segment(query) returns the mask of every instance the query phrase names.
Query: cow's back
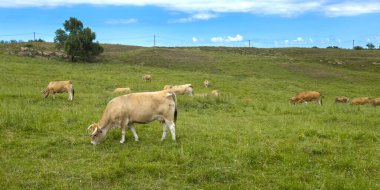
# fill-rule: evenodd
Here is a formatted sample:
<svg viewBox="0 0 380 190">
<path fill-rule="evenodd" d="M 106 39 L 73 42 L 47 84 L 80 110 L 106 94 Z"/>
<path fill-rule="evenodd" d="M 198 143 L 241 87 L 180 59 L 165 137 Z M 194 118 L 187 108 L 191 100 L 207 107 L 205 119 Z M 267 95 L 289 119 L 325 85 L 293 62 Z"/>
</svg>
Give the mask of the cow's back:
<svg viewBox="0 0 380 190">
<path fill-rule="evenodd" d="M 307 92 L 302 92 L 296 95 L 296 98 L 302 100 L 308 101 L 315 100 L 319 99 L 321 95 L 320 92 L 314 91 L 305 91 Z"/>
<path fill-rule="evenodd" d="M 168 91 L 160 91 L 158 92 L 152 92 L 134 93 L 117 97 L 111 100 L 108 104 L 106 110 L 108 116 L 114 119 L 118 119 L 117 117 L 124 119 L 129 119 L 133 122 L 144 123 L 154 120 L 156 115 L 158 116 L 163 114 L 167 112 L 170 106 L 176 107 L 172 97 L 167 95 Z"/>
</svg>

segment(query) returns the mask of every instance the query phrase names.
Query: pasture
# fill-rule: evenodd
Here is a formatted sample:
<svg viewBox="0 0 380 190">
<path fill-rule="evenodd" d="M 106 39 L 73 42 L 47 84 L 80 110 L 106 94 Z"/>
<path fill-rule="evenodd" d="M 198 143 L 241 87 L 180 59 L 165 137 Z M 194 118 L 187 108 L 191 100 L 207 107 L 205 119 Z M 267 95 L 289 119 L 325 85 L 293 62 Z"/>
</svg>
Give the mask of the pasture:
<svg viewBox="0 0 380 190">
<path fill-rule="evenodd" d="M 72 63 L 56 59 L 22 57 L 8 54 L 9 45 L 1 45 L 0 50 L 0 165 L 1 187 L 5 189 L 380 189 L 380 109 L 369 105 L 353 106 L 346 104 L 334 104 L 335 97 L 345 95 L 349 98 L 367 96 L 371 98 L 380 97 L 380 64 L 380 51 L 360 51 L 328 49 L 304 49 L 294 48 L 272 49 L 204 47 L 182 48 L 149 48 L 112 45 L 105 45 L 105 52 L 96 63 Z M 129 87 L 135 92 L 160 90 L 167 84 L 183 84 L 192 83 L 195 93 L 210 93 L 214 88 L 221 91 L 221 97 L 192 97 L 184 95 L 178 96 L 177 142 L 173 142 L 169 133 L 166 140 L 161 143 L 162 127 L 159 122 L 135 126 L 141 142 L 135 142 L 131 132 L 127 131 L 125 144 L 119 144 L 121 133 L 119 129 L 112 129 L 101 144 L 92 146 L 86 128 L 92 123 L 98 121 L 108 101 L 117 96 L 111 92 L 118 87 Z M 51 97 L 44 99 L 41 92 L 51 80 L 73 80 L 75 92 L 73 102 L 67 101 L 68 94 L 57 94 L 55 100 Z M 324 97 L 322 107 L 313 103 L 292 106 L 288 101 L 295 93 L 306 90 L 320 91 Z M 153 77 L 151 83 L 141 80 L 144 73 L 150 73 Z M 205 79 L 210 81 L 209 89 L 202 86 Z"/>
</svg>

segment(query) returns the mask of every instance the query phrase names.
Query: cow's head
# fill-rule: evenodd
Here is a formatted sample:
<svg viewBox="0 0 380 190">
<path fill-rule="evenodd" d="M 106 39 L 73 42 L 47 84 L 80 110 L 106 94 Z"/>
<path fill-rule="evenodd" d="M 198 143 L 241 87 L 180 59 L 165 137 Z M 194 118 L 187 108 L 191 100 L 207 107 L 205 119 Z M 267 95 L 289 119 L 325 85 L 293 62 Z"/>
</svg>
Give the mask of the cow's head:
<svg viewBox="0 0 380 190">
<path fill-rule="evenodd" d="M 91 131 L 91 144 L 95 145 L 99 143 L 101 139 L 105 136 L 105 134 L 97 123 L 93 123 L 95 124 L 91 124 L 87 129 L 89 131 Z"/>
<path fill-rule="evenodd" d="M 289 99 L 289 103 L 294 105 L 295 103 L 295 97 L 293 97 Z"/>
<path fill-rule="evenodd" d="M 49 94 L 49 91 L 46 89 L 45 89 L 40 92 L 43 94 L 44 98 L 47 98 Z"/>
</svg>

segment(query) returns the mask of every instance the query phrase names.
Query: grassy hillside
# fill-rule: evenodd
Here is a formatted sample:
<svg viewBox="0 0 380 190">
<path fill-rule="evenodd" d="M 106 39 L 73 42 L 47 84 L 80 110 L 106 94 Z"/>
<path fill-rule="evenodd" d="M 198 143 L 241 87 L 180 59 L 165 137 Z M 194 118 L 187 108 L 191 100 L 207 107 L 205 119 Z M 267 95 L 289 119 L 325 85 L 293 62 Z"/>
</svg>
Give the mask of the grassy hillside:
<svg viewBox="0 0 380 190">
<path fill-rule="evenodd" d="M 380 189 L 380 124 L 380 109 L 367 105 L 362 106 L 334 105 L 335 96 L 345 95 L 351 98 L 364 96 L 380 98 L 380 55 L 379 51 L 362 51 L 319 49 L 301 49 L 297 48 L 273 49 L 207 47 L 177 48 L 149 48 L 112 45 L 105 45 L 105 52 L 96 63 L 70 63 L 60 59 L 34 58 L 9 55 L 9 51 L 17 51 L 21 46 L 0 45 L 0 53 L 0 162 L 0 186 L 6 189 L 165 189 L 375 189 Z M 212 89 L 221 89 L 222 97 L 200 97 L 178 96 L 179 112 L 177 127 L 178 142 L 171 141 L 170 134 L 165 142 L 160 142 L 162 127 L 158 122 L 135 126 L 141 142 L 134 142 L 132 134 L 128 130 L 126 144 L 120 145 L 121 132 L 117 129 L 110 130 L 104 142 L 92 147 L 86 128 L 92 123 L 98 121 L 108 101 L 117 95 L 111 93 L 115 87 L 129 87 L 135 92 L 161 90 L 165 84 L 192 83 L 196 93 L 210 93 Z M 73 80 L 75 91 L 74 102 L 67 101 L 67 94 L 60 94 L 43 100 L 41 92 L 50 80 Z M 318 90 L 324 95 L 323 107 L 314 104 L 291 106 L 287 100 L 296 93 L 305 90 Z M 141 77 L 145 72 L 153 75 L 152 83 L 144 83 Z M 53 49 L 52 44 L 38 44 L 35 48 Z M 211 82 L 209 90 L 202 86 L 205 79 Z"/>
</svg>

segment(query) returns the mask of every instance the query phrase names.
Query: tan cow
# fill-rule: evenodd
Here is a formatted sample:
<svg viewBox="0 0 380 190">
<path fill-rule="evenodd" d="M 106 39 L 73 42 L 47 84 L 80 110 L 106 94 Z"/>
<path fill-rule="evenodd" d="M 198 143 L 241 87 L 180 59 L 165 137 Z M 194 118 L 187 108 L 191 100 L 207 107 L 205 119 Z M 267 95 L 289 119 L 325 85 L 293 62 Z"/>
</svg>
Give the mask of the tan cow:
<svg viewBox="0 0 380 190">
<path fill-rule="evenodd" d="M 209 81 L 207 80 L 204 81 L 204 85 L 207 89 L 209 85 Z"/>
<path fill-rule="evenodd" d="M 338 97 L 335 99 L 335 103 L 348 103 L 349 102 L 349 98 L 345 96 L 341 96 L 339 97 Z"/>
<path fill-rule="evenodd" d="M 316 91 L 304 91 L 306 92 L 301 92 L 291 98 L 290 99 L 290 103 L 294 105 L 296 104 L 303 103 L 305 102 L 307 105 L 307 102 L 315 101 L 320 105 L 322 105 L 322 100 L 321 93 Z"/>
<path fill-rule="evenodd" d="M 166 85 L 164 86 L 164 90 L 170 90 L 172 91 L 178 95 L 188 94 L 192 96 L 193 94 L 193 88 L 191 84 L 186 84 L 182 85 Z"/>
<path fill-rule="evenodd" d="M 117 88 L 112 92 L 115 93 L 125 93 L 126 94 L 131 92 L 131 89 L 129 88 Z"/>
<path fill-rule="evenodd" d="M 380 98 L 374 98 L 376 99 L 372 99 L 370 102 L 370 104 L 372 104 L 374 106 L 379 106 L 380 104 Z"/>
<path fill-rule="evenodd" d="M 194 96 L 199 97 L 206 97 L 210 94 L 206 93 L 196 93 L 198 94 L 194 94 Z"/>
<path fill-rule="evenodd" d="M 147 81 L 151 82 L 152 78 L 153 77 L 149 74 L 145 74 L 143 75 L 143 79 L 146 83 Z"/>
<path fill-rule="evenodd" d="M 92 129 L 91 140 L 92 145 L 98 144 L 101 139 L 106 136 L 107 132 L 114 126 L 121 128 L 122 134 L 120 144 L 125 142 L 126 125 L 131 130 L 136 141 L 139 141 L 134 127 L 134 123 L 140 123 L 144 124 L 149 123 L 155 120 L 158 120 L 163 123 L 163 134 L 161 140 L 165 140 L 167 128 L 169 128 L 174 141 L 176 140 L 175 131 L 175 125 L 177 117 L 177 107 L 176 94 L 170 91 L 164 90 L 163 91 L 151 92 L 133 93 L 117 97 L 109 101 L 103 114 L 98 123 L 91 124 L 87 129 Z"/>
<path fill-rule="evenodd" d="M 360 98 L 353 98 L 351 102 L 349 103 L 352 105 L 361 105 L 369 103 L 369 98 L 367 97 L 362 97 Z"/>
<path fill-rule="evenodd" d="M 219 97 L 220 95 L 220 91 L 218 90 L 214 90 L 210 93 L 214 96 Z"/>
<path fill-rule="evenodd" d="M 53 81 L 49 82 L 49 83 L 45 90 L 42 91 L 44 95 L 45 98 L 47 98 L 51 92 L 53 94 L 53 98 L 55 98 L 55 93 L 60 93 L 67 92 L 69 95 L 68 100 L 72 101 L 74 96 L 74 90 L 73 85 L 71 80 L 66 80 L 68 81 Z"/>
</svg>

